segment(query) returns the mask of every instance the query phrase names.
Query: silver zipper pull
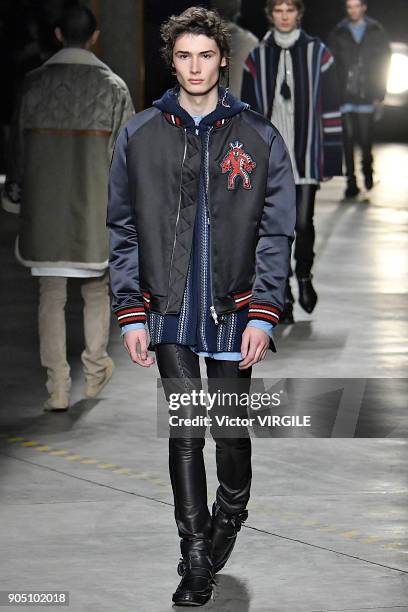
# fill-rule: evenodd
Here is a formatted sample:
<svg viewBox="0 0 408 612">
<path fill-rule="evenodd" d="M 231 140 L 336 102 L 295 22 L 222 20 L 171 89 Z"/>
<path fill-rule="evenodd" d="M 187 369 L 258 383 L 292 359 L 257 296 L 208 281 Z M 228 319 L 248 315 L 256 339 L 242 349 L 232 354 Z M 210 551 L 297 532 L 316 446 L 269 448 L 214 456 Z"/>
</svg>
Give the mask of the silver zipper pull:
<svg viewBox="0 0 408 612">
<path fill-rule="evenodd" d="M 213 305 L 209 307 L 211 308 L 210 309 L 211 315 L 213 319 L 215 324 L 218 325 L 219 323 L 217 314 L 214 306 Z"/>
</svg>

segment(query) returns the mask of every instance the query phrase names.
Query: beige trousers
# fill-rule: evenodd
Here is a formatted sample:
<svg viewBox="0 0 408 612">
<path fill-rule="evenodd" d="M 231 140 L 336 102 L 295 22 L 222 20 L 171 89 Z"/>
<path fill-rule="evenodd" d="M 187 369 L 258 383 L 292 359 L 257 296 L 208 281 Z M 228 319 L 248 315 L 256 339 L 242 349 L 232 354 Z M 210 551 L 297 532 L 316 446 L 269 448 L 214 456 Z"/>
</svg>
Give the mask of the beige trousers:
<svg viewBox="0 0 408 612">
<path fill-rule="evenodd" d="M 66 346 L 66 334 L 65 307 L 67 299 L 67 277 L 43 276 L 39 278 L 39 304 L 38 317 L 41 366 L 47 368 L 47 389 L 50 394 L 58 389 L 67 391 L 71 388 L 70 367 L 67 361 Z M 108 360 L 107 348 L 109 337 L 110 315 L 109 282 L 109 275 L 107 271 L 102 277 L 83 279 L 81 283 L 81 293 L 84 303 L 83 313 L 84 323 L 85 348 L 81 355 L 86 382 L 98 382 L 103 376 Z"/>
</svg>

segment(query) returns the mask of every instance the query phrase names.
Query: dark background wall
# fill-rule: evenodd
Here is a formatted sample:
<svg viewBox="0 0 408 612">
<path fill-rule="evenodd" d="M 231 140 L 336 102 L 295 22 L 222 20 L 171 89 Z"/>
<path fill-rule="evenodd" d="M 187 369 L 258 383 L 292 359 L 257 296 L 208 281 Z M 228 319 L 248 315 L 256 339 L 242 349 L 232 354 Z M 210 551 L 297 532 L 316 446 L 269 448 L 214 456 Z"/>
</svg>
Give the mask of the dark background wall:
<svg viewBox="0 0 408 612">
<path fill-rule="evenodd" d="M 170 14 L 177 14 L 189 6 L 196 4 L 209 7 L 212 2 L 194 2 L 183 0 L 145 0 L 145 51 L 146 65 L 145 102 L 147 106 L 159 96 L 164 89 L 171 86 L 173 82 L 163 64 L 158 51 L 160 44 L 160 36 L 159 31 L 160 25 Z M 329 33 L 334 26 L 344 15 L 344 5 L 343 0 L 305 0 L 306 10 L 303 26 L 309 33 L 320 36 L 326 42 Z M 369 0 L 369 14 L 382 22 L 389 33 L 392 40 L 408 42 L 408 0 Z M 253 32 L 260 38 L 264 35 L 268 28 L 264 10 L 266 0 L 243 0 L 240 24 Z"/>
<path fill-rule="evenodd" d="M 306 10 L 303 27 L 311 33 L 320 36 L 324 41 L 332 28 L 344 15 L 344 5 L 343 0 L 305 0 Z M 369 14 L 382 22 L 394 40 L 408 41 L 408 0 L 369 0 Z M 265 0 L 243 0 L 241 24 L 252 30 L 258 37 L 264 34 L 267 27 L 264 12 Z"/>
<path fill-rule="evenodd" d="M 160 56 L 160 25 L 170 14 L 179 13 L 190 5 L 199 4 L 207 7 L 211 5 L 210 0 L 195 1 L 181 0 L 86 0 L 100 18 L 101 40 L 95 52 L 128 82 L 137 108 L 141 109 L 160 96 L 164 89 L 172 85 L 173 81 Z M 59 48 L 52 34 L 53 26 L 65 0 L 0 0 L 0 72 L 2 80 L 2 94 L 0 98 L 0 123 L 8 123 L 12 113 L 16 90 L 25 72 L 39 65 Z M 408 41 L 408 0 L 369 0 L 369 14 L 381 21 L 389 32 L 392 40 Z M 333 26 L 341 19 L 344 13 L 343 0 L 306 0 L 305 29 L 325 40 Z M 268 28 L 264 12 L 265 0 L 243 0 L 242 7 L 241 25 L 253 31 L 258 37 L 262 37 Z"/>
</svg>

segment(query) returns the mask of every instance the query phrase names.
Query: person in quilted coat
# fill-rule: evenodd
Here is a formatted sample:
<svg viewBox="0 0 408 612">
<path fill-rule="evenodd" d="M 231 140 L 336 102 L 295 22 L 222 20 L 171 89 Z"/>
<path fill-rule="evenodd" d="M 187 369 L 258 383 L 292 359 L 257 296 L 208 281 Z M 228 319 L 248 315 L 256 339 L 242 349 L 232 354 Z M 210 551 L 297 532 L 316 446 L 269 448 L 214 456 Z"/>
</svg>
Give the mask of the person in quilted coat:
<svg viewBox="0 0 408 612">
<path fill-rule="evenodd" d="M 20 229 L 16 244 L 16 256 L 23 265 L 30 268 L 32 275 L 39 277 L 39 313 L 38 317 L 41 363 L 47 370 L 47 387 L 49 397 L 44 406 L 46 410 L 68 410 L 71 379 L 66 353 L 65 307 L 67 295 L 67 278 L 81 278 L 84 324 L 85 347 L 81 355 L 86 383 L 84 391 L 86 397 L 95 397 L 112 377 L 114 365 L 107 352 L 110 318 L 108 273 L 108 245 L 106 224 L 107 182 L 113 147 L 119 128 L 135 113 L 127 84 L 90 51 L 99 34 L 94 14 L 86 7 L 72 6 L 64 9 L 55 34 L 64 47 L 40 67 L 28 73 L 22 87 L 12 142 L 12 173 L 8 178 L 21 187 Z"/>
</svg>

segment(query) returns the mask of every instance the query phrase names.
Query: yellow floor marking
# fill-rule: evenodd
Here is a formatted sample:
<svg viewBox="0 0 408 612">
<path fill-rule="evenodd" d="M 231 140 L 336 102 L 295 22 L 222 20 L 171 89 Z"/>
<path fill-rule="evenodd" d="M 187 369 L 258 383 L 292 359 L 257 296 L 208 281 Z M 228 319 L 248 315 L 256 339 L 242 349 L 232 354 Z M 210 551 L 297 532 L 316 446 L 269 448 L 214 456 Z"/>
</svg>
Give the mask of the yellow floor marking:
<svg viewBox="0 0 408 612">
<path fill-rule="evenodd" d="M 128 468 L 121 467 L 111 463 L 98 463 L 97 459 L 83 457 L 79 454 L 74 454 L 68 455 L 71 451 L 64 449 L 53 450 L 49 445 L 43 444 L 36 440 L 31 441 L 19 436 L 10 436 L 5 439 L 9 442 L 21 442 L 21 446 L 28 447 L 33 447 L 35 451 L 46 452 L 51 456 L 60 456 L 70 461 L 80 461 L 81 464 L 90 465 L 97 465 L 99 469 L 112 470 L 113 474 L 134 476 L 139 479 L 145 479 L 156 485 L 172 488 L 170 483 L 165 482 L 159 478 L 153 477 L 146 473 Z M 285 512 L 277 508 L 268 508 L 268 514 L 273 513 L 280 515 L 281 521 L 288 522 L 297 518 L 301 519 L 302 515 L 298 513 L 290 512 Z M 319 531 L 330 533 L 338 532 L 339 527 L 332 525 L 324 525 L 318 528 Z M 336 534 L 346 538 L 354 538 L 360 533 L 356 530 L 350 530 Z M 384 539 L 379 536 L 369 536 L 359 541 L 366 544 L 378 541 Z M 391 543 L 382 545 L 382 547 L 388 549 L 401 550 L 403 544 L 399 543 Z M 320 521 L 312 519 L 300 521 L 303 526 L 316 526 L 320 524 Z M 255 508 L 258 504 L 251 500 L 248 504 L 248 508 Z M 212 496 L 210 493 L 207 500 L 212 501 Z"/>
<path fill-rule="evenodd" d="M 146 473 L 140 472 L 134 475 L 137 476 L 135 477 L 142 479 L 149 479 L 149 475 Z"/>
<path fill-rule="evenodd" d="M 383 540 L 383 538 L 379 536 L 369 536 L 369 537 L 362 539 L 361 542 L 367 544 L 374 542 L 376 542 L 380 540 Z"/>
<path fill-rule="evenodd" d="M 359 532 L 356 530 L 350 530 L 352 531 L 344 532 L 343 532 L 338 535 L 348 538 L 353 538 L 357 536 Z"/>
</svg>

